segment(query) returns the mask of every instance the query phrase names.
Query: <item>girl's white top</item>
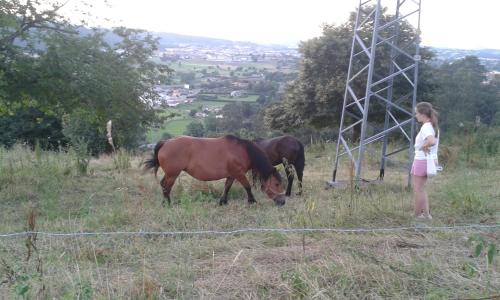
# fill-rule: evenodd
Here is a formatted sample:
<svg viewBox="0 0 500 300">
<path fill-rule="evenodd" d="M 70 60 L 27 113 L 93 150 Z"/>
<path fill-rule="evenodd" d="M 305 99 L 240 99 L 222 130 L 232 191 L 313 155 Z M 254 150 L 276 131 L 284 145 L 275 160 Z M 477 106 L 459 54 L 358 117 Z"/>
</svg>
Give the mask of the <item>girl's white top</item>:
<svg viewBox="0 0 500 300">
<path fill-rule="evenodd" d="M 430 136 L 435 136 L 435 130 L 430 122 L 425 122 L 422 126 L 419 132 L 416 137 L 415 142 L 415 155 L 414 160 L 423 160 L 427 159 L 426 153 L 421 149 L 425 143 L 425 139 Z M 436 139 L 436 144 L 430 148 L 430 158 L 436 160 L 438 159 L 437 152 L 438 154 L 439 136 Z"/>
</svg>

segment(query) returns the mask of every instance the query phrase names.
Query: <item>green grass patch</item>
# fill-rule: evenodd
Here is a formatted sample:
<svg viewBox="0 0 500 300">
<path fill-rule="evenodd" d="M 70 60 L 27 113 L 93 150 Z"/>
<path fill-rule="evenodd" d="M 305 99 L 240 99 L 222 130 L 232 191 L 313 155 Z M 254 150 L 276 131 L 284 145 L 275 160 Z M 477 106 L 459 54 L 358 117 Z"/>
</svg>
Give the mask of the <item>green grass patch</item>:
<svg viewBox="0 0 500 300">
<path fill-rule="evenodd" d="M 257 98 L 258 100 L 258 95 L 249 95 L 241 97 L 219 96 L 217 97 L 217 101 L 234 102 L 256 102 Z"/>
<path fill-rule="evenodd" d="M 165 133 L 169 133 L 173 136 L 181 135 L 185 132 L 187 125 L 195 119 L 187 117 L 189 118 L 176 119 L 165 122 L 163 126 L 160 128 L 150 130 L 147 135 L 147 141 L 150 143 L 155 143 L 162 139 L 162 137 Z"/>
</svg>

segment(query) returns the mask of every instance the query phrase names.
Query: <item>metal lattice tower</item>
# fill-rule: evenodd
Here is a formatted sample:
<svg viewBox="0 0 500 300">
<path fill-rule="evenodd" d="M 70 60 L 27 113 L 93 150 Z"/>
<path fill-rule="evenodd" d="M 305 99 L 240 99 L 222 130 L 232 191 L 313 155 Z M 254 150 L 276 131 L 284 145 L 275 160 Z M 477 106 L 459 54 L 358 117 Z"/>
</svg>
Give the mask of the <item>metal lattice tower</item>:
<svg viewBox="0 0 500 300">
<path fill-rule="evenodd" d="M 340 156 L 347 154 L 352 162 L 355 172 L 355 180 L 361 180 L 363 162 L 367 145 L 376 142 L 382 142 L 379 179 L 383 179 L 385 171 L 385 165 L 388 157 L 399 152 L 409 149 L 408 175 L 413 152 L 413 139 L 415 130 L 414 111 L 416 103 L 419 55 L 420 12 L 421 0 L 390 0 L 384 1 L 386 8 L 382 6 L 381 0 L 360 0 L 357 12 L 352 43 L 348 73 L 338 137 L 333 175 L 333 184 L 335 184 Z M 404 146 L 388 153 L 388 139 L 390 134 L 401 134 L 405 142 Z M 417 33 L 415 39 L 409 40 L 407 36 L 399 33 L 411 30 L 410 23 L 416 26 Z M 386 9 L 392 15 L 390 19 L 385 18 L 381 12 Z M 388 6 L 386 2 L 392 2 L 392 8 Z M 353 131 L 359 133 L 354 136 Z M 394 1 L 396 5 L 394 10 Z"/>
</svg>

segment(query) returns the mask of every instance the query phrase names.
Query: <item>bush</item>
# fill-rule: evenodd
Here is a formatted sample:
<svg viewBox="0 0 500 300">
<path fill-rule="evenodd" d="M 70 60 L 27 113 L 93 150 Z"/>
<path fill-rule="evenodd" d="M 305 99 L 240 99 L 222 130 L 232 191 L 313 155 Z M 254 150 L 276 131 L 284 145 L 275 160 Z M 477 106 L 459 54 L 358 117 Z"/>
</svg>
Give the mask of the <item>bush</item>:
<svg viewBox="0 0 500 300">
<path fill-rule="evenodd" d="M 165 140 L 173 138 L 173 135 L 172 134 L 168 132 L 164 132 L 161 137 L 162 140 Z"/>
<path fill-rule="evenodd" d="M 89 112 L 81 110 L 77 110 L 69 115 L 65 115 L 63 118 L 63 133 L 70 141 L 74 148 L 80 148 L 84 145 L 81 143 L 85 142 L 86 146 L 86 151 L 93 155 L 96 155 L 104 151 L 106 144 L 106 138 L 105 134 L 100 132 L 98 125 L 94 122 L 92 117 Z"/>
<path fill-rule="evenodd" d="M 55 116 L 49 115 L 35 108 L 27 108 L 29 109 L 18 110 L 12 115 L 0 116 L 0 145 L 4 145 L 10 148 L 17 142 L 25 142 L 33 148 L 38 142 L 43 149 L 58 149 L 59 145 L 65 145 L 67 141 L 62 132 L 61 120 Z"/>
</svg>

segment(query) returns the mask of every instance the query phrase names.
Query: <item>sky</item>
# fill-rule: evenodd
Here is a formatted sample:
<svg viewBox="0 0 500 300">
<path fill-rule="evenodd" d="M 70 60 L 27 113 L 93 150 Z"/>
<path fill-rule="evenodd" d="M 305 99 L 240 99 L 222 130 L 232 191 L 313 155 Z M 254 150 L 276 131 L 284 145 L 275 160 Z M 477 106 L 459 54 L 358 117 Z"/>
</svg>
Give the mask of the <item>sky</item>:
<svg viewBox="0 0 500 300">
<path fill-rule="evenodd" d="M 93 17 L 85 18 L 89 25 L 109 27 L 118 25 L 155 31 L 219 38 L 241 41 L 249 41 L 264 44 L 278 44 L 295 46 L 300 42 L 321 35 L 322 24 L 341 24 L 347 20 L 350 12 L 356 10 L 359 0 L 209 0 L 105 0 L 85 0 L 92 5 L 90 12 Z M 500 0 L 479 0 L 469 1 L 447 0 L 421 0 L 421 28 L 422 46 L 468 49 L 478 49 L 485 48 L 500 49 L 500 23 L 497 16 L 500 11 Z M 74 10 L 79 0 L 71 0 L 62 13 L 76 19 L 83 18 Z M 390 8 L 395 7 L 396 0 L 382 0 L 382 4 Z M 415 24 L 417 20 L 409 20 Z"/>
</svg>

